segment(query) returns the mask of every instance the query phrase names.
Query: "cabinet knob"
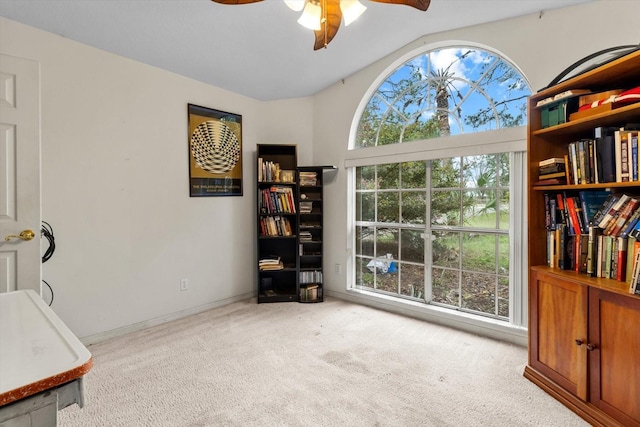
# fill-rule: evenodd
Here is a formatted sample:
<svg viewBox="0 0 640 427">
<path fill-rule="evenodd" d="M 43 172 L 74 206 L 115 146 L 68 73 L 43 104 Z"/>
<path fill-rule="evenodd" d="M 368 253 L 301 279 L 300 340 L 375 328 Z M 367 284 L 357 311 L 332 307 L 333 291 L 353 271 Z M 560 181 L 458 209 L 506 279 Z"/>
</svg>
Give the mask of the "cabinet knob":
<svg viewBox="0 0 640 427">
<path fill-rule="evenodd" d="M 596 347 L 598 346 L 591 344 L 587 344 L 587 349 L 588 351 L 592 351 L 598 348 Z"/>
<path fill-rule="evenodd" d="M 584 344 L 584 341 L 583 341 L 579 339 L 575 339 L 575 341 L 576 345 L 580 346 L 580 345 Z"/>
</svg>

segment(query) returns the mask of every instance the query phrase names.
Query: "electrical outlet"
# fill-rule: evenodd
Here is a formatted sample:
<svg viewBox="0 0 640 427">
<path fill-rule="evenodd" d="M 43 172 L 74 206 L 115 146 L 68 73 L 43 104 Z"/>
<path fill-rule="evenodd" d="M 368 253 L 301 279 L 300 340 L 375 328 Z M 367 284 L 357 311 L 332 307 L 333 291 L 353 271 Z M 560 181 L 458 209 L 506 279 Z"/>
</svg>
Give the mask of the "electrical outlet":
<svg viewBox="0 0 640 427">
<path fill-rule="evenodd" d="M 339 263 L 335 264 L 335 274 L 340 274 L 341 272 L 341 264 L 337 264 Z"/>
<path fill-rule="evenodd" d="M 189 280 L 185 278 L 180 281 L 180 289 L 181 291 L 185 291 L 189 289 Z"/>
</svg>

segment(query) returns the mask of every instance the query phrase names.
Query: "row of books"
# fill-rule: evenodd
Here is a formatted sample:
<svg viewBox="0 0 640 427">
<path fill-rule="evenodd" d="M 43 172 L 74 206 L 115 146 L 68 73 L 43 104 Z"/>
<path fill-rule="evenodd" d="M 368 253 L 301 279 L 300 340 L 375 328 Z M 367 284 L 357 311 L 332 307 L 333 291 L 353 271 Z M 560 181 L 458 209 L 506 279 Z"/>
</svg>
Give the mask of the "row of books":
<svg viewBox="0 0 640 427">
<path fill-rule="evenodd" d="M 259 206 L 261 214 L 288 213 L 296 213 L 296 208 L 292 188 L 284 186 L 272 186 L 269 188 L 259 190 Z"/>
<path fill-rule="evenodd" d="M 293 236 L 295 233 L 291 226 L 290 221 L 286 217 L 276 216 L 270 216 L 266 217 L 261 217 L 260 220 L 261 236 Z"/>
<path fill-rule="evenodd" d="M 585 138 L 569 143 L 566 155 L 542 160 L 538 165 L 540 169 L 539 180 L 535 185 L 553 185 L 566 184 L 575 185 L 614 182 L 628 182 L 639 181 L 640 159 L 638 152 L 638 124 L 631 124 L 621 128 L 611 127 L 602 127 L 594 128 L 594 138 Z"/>
<path fill-rule="evenodd" d="M 630 283 L 630 292 L 635 292 L 636 288 L 632 286 L 633 274 L 637 260 L 636 253 L 640 248 L 640 197 L 622 193 L 615 193 L 605 190 L 592 190 L 569 194 L 563 192 L 545 193 L 545 218 L 547 230 L 547 262 L 550 267 L 571 270 L 597 277 L 601 277 Z"/>
<path fill-rule="evenodd" d="M 322 272 L 321 270 L 313 270 L 311 271 L 301 271 L 299 275 L 300 284 L 301 283 L 322 283 L 323 279 Z"/>
<path fill-rule="evenodd" d="M 318 300 L 319 295 L 322 291 L 319 285 L 315 284 L 311 284 L 306 286 L 302 286 L 300 289 L 300 300 L 303 302 L 310 302 Z"/>
</svg>

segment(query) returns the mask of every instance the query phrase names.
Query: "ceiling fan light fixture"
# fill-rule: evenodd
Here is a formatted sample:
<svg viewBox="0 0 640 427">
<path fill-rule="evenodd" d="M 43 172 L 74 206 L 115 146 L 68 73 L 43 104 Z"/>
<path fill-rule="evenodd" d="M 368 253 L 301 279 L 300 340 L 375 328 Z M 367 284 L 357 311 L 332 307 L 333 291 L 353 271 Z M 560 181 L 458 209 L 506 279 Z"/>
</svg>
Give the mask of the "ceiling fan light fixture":
<svg viewBox="0 0 640 427">
<path fill-rule="evenodd" d="M 365 6 L 357 0 L 341 0 L 340 5 L 345 25 L 347 26 L 354 21 L 366 10 L 366 6 Z"/>
<path fill-rule="evenodd" d="M 309 0 L 304 7 L 303 13 L 297 22 L 301 25 L 307 28 L 316 31 L 321 30 L 322 9 L 319 3 L 315 1 Z"/>
<path fill-rule="evenodd" d="M 306 0 L 284 0 L 285 4 L 291 9 L 298 12 L 302 10 L 304 8 Z"/>
</svg>

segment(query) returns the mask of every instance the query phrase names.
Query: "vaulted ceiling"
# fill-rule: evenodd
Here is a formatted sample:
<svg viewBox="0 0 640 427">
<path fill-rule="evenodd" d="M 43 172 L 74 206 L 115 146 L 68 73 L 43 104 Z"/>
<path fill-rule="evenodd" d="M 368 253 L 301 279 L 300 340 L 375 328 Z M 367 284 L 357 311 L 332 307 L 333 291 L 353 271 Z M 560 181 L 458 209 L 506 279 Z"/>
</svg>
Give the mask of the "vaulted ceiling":
<svg viewBox="0 0 640 427">
<path fill-rule="evenodd" d="M 0 15 L 13 20 L 101 49 L 260 100 L 271 100 L 310 96 L 424 35 L 587 2 L 595 0 L 432 0 L 426 13 L 403 5 L 393 5 L 361 0 L 368 8 L 363 15 L 348 27 L 343 25 L 327 49 L 313 50 L 314 33 L 296 23 L 300 13 L 288 8 L 282 0 L 271 0 L 245 5 L 223 5 L 204 0 L 0 0 Z"/>
</svg>

